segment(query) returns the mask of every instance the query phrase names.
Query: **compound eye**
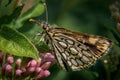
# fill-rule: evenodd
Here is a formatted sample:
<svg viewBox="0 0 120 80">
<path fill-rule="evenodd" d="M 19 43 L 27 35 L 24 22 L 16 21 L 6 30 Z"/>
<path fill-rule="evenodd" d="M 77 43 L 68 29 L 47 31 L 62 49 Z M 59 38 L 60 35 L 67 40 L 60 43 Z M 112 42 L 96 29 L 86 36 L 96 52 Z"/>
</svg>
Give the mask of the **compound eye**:
<svg viewBox="0 0 120 80">
<path fill-rule="evenodd" d="M 46 29 L 47 28 L 47 24 L 44 24 L 43 27 L 43 29 Z"/>
</svg>

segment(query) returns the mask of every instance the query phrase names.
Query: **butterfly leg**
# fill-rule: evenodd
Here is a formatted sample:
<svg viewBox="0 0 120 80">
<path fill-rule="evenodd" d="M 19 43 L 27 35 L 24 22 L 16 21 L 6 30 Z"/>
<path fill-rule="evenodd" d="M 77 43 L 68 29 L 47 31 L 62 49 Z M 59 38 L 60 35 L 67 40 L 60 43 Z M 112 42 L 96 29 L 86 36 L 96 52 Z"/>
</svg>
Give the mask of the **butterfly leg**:
<svg viewBox="0 0 120 80">
<path fill-rule="evenodd" d="M 34 36 L 31 38 L 34 39 L 38 36 L 41 36 L 43 33 L 40 32 L 38 33 Z"/>
<path fill-rule="evenodd" d="M 44 41 L 44 36 L 46 35 L 42 32 L 40 32 L 38 33 L 34 36 L 33 37 L 32 39 L 35 39 L 39 36 L 41 36 L 40 40 L 35 44 L 38 44 L 42 41 Z"/>
</svg>

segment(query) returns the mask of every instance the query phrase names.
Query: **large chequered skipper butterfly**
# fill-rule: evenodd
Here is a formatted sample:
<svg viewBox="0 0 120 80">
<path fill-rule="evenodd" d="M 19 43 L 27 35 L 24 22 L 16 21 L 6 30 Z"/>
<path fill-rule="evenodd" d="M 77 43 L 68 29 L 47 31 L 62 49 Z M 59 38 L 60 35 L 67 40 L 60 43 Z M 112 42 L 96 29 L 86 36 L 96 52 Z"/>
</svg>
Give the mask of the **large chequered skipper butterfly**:
<svg viewBox="0 0 120 80">
<path fill-rule="evenodd" d="M 95 63 L 98 58 L 99 60 L 99 58 L 107 53 L 112 45 L 112 41 L 106 38 L 98 36 L 93 35 L 85 34 L 79 32 L 75 32 L 64 28 L 59 28 L 59 27 L 54 28 L 49 24 L 47 23 L 49 22 L 40 22 L 36 20 L 30 19 L 30 21 L 35 22 L 40 25 L 43 29 L 43 31 L 41 35 L 45 41 L 48 45 L 52 52 L 55 56 L 58 62 L 58 63 L 62 69 L 67 70 L 66 64 L 67 65 L 74 71 L 80 70 L 90 66 Z M 46 6 L 46 10 L 47 12 L 47 8 Z M 47 14 L 46 15 L 47 17 Z"/>
</svg>

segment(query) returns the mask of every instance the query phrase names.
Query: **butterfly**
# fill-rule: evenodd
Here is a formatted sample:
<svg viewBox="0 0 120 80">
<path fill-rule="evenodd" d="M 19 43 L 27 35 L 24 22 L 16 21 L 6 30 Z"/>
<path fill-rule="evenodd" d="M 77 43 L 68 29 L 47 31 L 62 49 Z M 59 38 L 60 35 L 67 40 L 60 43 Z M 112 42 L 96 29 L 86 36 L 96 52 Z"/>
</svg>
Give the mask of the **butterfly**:
<svg viewBox="0 0 120 80">
<path fill-rule="evenodd" d="M 55 56 L 60 67 L 64 70 L 68 70 L 67 67 L 68 66 L 74 71 L 76 71 L 89 67 L 94 64 L 97 60 L 108 52 L 112 45 L 112 41 L 106 38 L 99 36 L 91 35 L 78 32 L 76 32 L 63 28 L 55 27 L 55 28 L 51 26 L 51 25 L 46 22 L 40 22 L 36 20 L 32 19 L 30 19 L 30 21 L 35 22 L 41 26 L 43 30 L 42 35 L 43 38 L 52 52 Z"/>
</svg>

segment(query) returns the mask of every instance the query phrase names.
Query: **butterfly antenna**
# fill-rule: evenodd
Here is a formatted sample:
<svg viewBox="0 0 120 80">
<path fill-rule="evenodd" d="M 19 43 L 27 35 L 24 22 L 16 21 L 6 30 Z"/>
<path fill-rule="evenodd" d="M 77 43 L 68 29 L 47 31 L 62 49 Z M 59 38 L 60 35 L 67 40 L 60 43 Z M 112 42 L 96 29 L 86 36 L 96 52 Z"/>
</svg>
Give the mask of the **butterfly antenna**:
<svg viewBox="0 0 120 80">
<path fill-rule="evenodd" d="M 48 23 L 48 12 L 47 8 L 46 1 L 44 1 L 43 4 L 44 5 L 46 14 L 45 13 L 46 19 L 46 23 Z M 30 22 L 34 22 L 38 24 L 38 25 L 42 25 L 41 22 L 38 21 L 33 19 L 29 19 Z"/>
<path fill-rule="evenodd" d="M 44 5 L 46 14 L 45 13 L 46 17 L 46 21 L 48 24 L 48 8 L 47 10 L 46 0 L 45 0 L 43 4 Z"/>
</svg>

